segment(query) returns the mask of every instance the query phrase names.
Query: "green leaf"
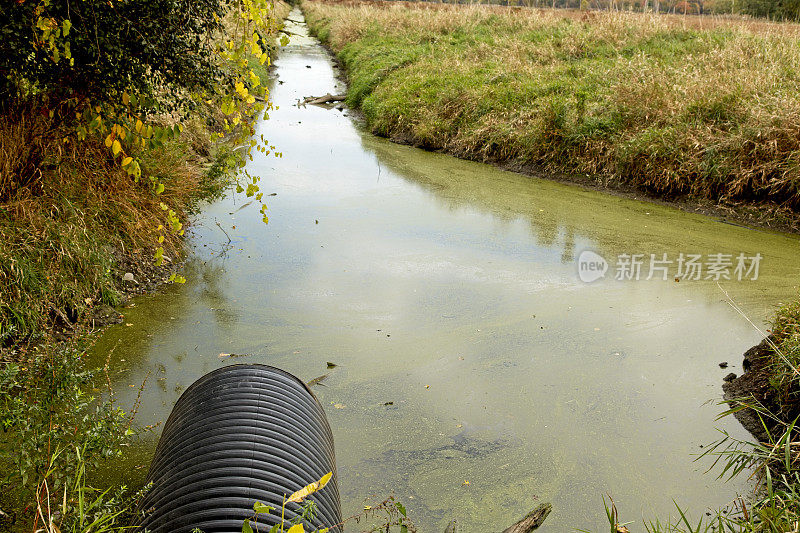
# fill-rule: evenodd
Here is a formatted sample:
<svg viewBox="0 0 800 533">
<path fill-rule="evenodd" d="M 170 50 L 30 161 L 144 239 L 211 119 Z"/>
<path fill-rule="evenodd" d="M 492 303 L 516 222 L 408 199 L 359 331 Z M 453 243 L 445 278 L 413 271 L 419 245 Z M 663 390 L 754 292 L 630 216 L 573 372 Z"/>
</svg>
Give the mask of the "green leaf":
<svg viewBox="0 0 800 533">
<path fill-rule="evenodd" d="M 242 529 L 242 533 L 253 533 L 252 526 L 251 528 L 249 519 L 245 519 L 243 523 Z"/>
<path fill-rule="evenodd" d="M 257 513 L 268 514 L 271 510 L 275 509 L 272 507 L 267 505 L 260 502 L 256 502 L 253 507 L 254 511 Z"/>
<path fill-rule="evenodd" d="M 65 19 L 62 24 L 63 37 L 67 37 L 69 34 L 70 30 L 72 26 L 71 22 L 69 19 Z"/>
</svg>

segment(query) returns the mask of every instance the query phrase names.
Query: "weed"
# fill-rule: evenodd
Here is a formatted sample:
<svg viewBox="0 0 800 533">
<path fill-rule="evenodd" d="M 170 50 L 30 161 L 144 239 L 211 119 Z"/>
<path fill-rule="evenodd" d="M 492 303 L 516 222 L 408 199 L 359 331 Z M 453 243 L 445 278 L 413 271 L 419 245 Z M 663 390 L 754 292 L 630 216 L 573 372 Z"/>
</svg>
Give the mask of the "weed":
<svg viewBox="0 0 800 533">
<path fill-rule="evenodd" d="M 96 467 L 101 460 L 121 455 L 121 444 L 130 433 L 130 419 L 110 402 L 99 400 L 91 391 L 97 373 L 83 369 L 84 351 L 77 346 L 65 345 L 59 348 L 41 347 L 24 363 L 8 362 L 0 365 L 0 421 L 5 441 L 14 445 L 5 447 L 3 459 L 5 473 L 0 480 L 4 500 L 13 500 L 25 507 L 38 509 L 34 522 L 47 518 L 46 525 L 52 521 L 52 509 L 44 516 L 43 511 L 57 495 L 69 501 L 61 505 L 61 522 L 74 520 L 81 527 L 72 530 L 83 531 L 90 514 L 101 513 L 101 508 L 114 507 L 119 499 L 108 492 L 100 493 L 87 503 L 88 494 L 94 492 L 85 485 L 86 467 Z M 76 498 L 76 503 L 70 500 L 70 496 Z M 105 519 L 113 521 L 113 515 Z"/>
</svg>

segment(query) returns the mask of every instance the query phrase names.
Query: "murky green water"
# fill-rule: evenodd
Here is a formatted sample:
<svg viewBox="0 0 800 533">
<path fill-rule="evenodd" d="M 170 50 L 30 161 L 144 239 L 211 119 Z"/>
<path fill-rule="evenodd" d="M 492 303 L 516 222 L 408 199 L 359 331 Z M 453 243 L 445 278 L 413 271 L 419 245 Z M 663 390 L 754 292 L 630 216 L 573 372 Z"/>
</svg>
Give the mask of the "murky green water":
<svg viewBox="0 0 800 533">
<path fill-rule="evenodd" d="M 112 378 L 121 405 L 132 405 L 145 379 L 137 421 L 143 425 L 163 422 L 183 389 L 203 374 L 228 363 L 251 362 L 275 364 L 308 380 L 325 373 L 328 360 L 339 365 L 316 391 L 334 429 L 345 516 L 360 511 L 364 497 L 395 492 L 424 532 L 440 532 L 456 516 L 467 531 L 499 531 L 545 500 L 555 509 L 541 530 L 605 529 L 601 495 L 611 493 L 626 521 L 674 513 L 673 499 L 697 517 L 706 507 L 723 505 L 750 488 L 744 480 L 722 484 L 692 459 L 722 428 L 742 438 L 745 434 L 733 419 L 715 422 L 724 374 L 740 371 L 741 353 L 761 337 L 727 302 L 723 288 L 759 326 L 778 302 L 798 292 L 800 241 L 794 237 L 743 228 L 666 208 L 503 172 L 492 168 L 389 143 L 364 134 L 341 111 L 291 105 L 300 97 L 341 91 L 326 53 L 309 39 L 296 39 L 278 59 L 272 98 L 280 107 L 258 129 L 283 152 L 283 158 L 260 157 L 251 164 L 269 198 L 270 225 L 264 226 L 255 208 L 237 210 L 247 200 L 228 198 L 206 207 L 193 228 L 194 253 L 185 271 L 188 283 L 138 300 L 124 312 L 126 324 L 111 328 L 98 342 L 95 357 L 101 362 L 110 354 Z M 758 280 L 674 281 L 674 263 L 666 281 L 647 278 L 650 255 L 740 254 L 762 254 Z M 142 482 L 159 429 L 154 430 L 117 470 L 130 483 Z M 612 262 L 605 278 L 590 284 L 579 280 L 575 258 L 589 248 Z M 646 254 L 640 280 L 614 280 L 618 254 Z M 719 369 L 720 361 L 731 361 L 732 369 Z M 217 221 L 232 236 L 230 246 Z"/>
</svg>

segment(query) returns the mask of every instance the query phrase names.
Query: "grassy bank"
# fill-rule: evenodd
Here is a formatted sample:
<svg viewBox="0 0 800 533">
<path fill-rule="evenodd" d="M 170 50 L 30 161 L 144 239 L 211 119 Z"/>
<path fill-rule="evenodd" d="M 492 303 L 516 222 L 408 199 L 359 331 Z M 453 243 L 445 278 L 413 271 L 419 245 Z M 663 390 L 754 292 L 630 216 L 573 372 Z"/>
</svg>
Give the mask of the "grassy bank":
<svg viewBox="0 0 800 533">
<path fill-rule="evenodd" d="M 65 146 L 61 139 L 69 133 L 50 116 L 45 102 L 7 108 L 0 118 L 0 149 L 8 155 L 6 175 L 32 173 L 24 186 L 8 187 L 0 209 L 0 337 L 8 347 L 21 341 L 38 340 L 52 333 L 67 335 L 92 318 L 95 309 L 107 313 L 108 307 L 118 305 L 125 292 L 145 282 L 145 274 L 154 282 L 169 274 L 168 265 L 156 270 L 152 259 L 163 218 L 159 204 L 163 202 L 184 219 L 192 204 L 221 185 L 220 178 L 207 170 L 214 164 L 215 150 L 210 141 L 210 135 L 196 124 L 186 130 L 192 133 L 142 155 L 143 167 L 157 174 L 166 187 L 163 194 L 156 196 L 146 187 L 128 178 L 124 169 L 115 163 L 100 139 Z M 169 232 L 165 237 L 165 253 L 176 263 L 182 255 L 180 237 Z M 124 268 L 119 268 L 124 261 L 136 274 L 134 283 L 123 282 Z"/>
<path fill-rule="evenodd" d="M 200 201 L 214 197 L 228 187 L 246 152 L 232 150 L 249 137 L 262 108 L 254 96 L 263 94 L 269 63 L 266 56 L 276 50 L 281 21 L 291 9 L 287 3 L 234 3 L 210 37 L 226 52 L 210 58 L 219 76 L 205 92 L 191 85 L 170 85 L 153 73 L 152 85 L 137 93 L 135 85 L 100 90 L 90 98 L 80 90 L 48 85 L 41 72 L 59 67 L 73 76 L 86 55 L 79 55 L 81 10 L 69 9 L 63 22 L 57 19 L 59 2 L 51 2 L 52 18 L 40 19 L 42 29 L 65 28 L 56 36 L 54 49 L 69 51 L 69 34 L 76 62 L 60 64 L 58 56 L 44 56 L 39 69 L 20 65 L 13 90 L 3 85 L 0 99 L 0 531 L 121 531 L 136 503 L 136 495 L 124 486 L 98 491 L 91 486 L 94 467 L 102 460 L 120 455 L 133 426 L 134 406 L 115 406 L 104 371 L 84 368 L 85 353 L 94 332 L 120 318 L 114 307 L 130 294 L 154 289 L 172 278 L 185 254 L 183 230 Z M 81 9 L 116 9 L 110 4 L 85 2 Z M 27 4 L 17 3 L 17 16 L 26 15 Z M 90 54 L 87 69 L 103 62 Z M 236 183 L 247 185 L 253 178 L 247 175 Z M 170 75 L 183 66 L 171 62 Z"/>
<path fill-rule="evenodd" d="M 607 12 L 586 12 L 394 2 L 341 2 L 308 0 L 303 3 L 311 29 L 332 49 L 345 66 L 349 81 L 348 104 L 361 109 L 371 130 L 378 135 L 480 161 L 507 163 L 517 168 L 568 174 L 587 183 L 601 181 L 611 187 L 634 187 L 663 198 L 689 197 L 706 201 L 755 202 L 761 207 L 800 209 L 800 82 L 795 67 L 800 61 L 800 27 L 794 25 Z"/>
</svg>

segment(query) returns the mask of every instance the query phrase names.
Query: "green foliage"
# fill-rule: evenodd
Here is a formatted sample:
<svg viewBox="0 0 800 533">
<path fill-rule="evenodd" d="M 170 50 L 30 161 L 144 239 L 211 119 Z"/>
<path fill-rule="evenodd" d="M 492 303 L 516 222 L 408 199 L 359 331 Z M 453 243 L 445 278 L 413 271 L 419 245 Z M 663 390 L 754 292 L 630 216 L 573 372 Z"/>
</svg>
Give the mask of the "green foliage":
<svg viewBox="0 0 800 533">
<path fill-rule="evenodd" d="M 38 520 L 47 521 L 43 509 L 52 514 L 57 504 L 60 509 L 59 522 L 69 531 L 99 531 L 98 524 L 113 524 L 123 504 L 124 487 L 115 491 L 96 491 L 86 486 L 86 469 L 96 467 L 101 460 L 121 456 L 121 445 L 132 432 L 129 428 L 130 420 L 108 400 L 101 400 L 89 392 L 96 383 L 96 373 L 83 369 L 83 352 L 73 347 L 66 346 L 58 350 L 44 349 L 30 358 L 27 363 L 4 363 L 0 368 L 0 421 L 5 447 L 3 476 L 0 480 L 4 499 L 12 499 L 25 505 L 30 504 L 39 512 Z"/>
<path fill-rule="evenodd" d="M 215 60 L 215 40 L 208 38 L 221 28 L 221 19 L 228 8 L 227 0 L 83 0 L 79 2 L 64 0 L 36 0 L 20 2 L 6 2 L 3 9 L 6 20 L 0 32 L 0 96 L 7 97 L 25 89 L 57 95 L 59 99 L 73 98 L 107 101 L 120 96 L 123 91 L 151 97 L 159 90 L 167 89 L 172 97 L 178 97 L 181 90 L 187 88 L 192 90 L 211 89 L 224 74 Z"/>
<path fill-rule="evenodd" d="M 69 532 L 74 533 L 98 533 L 123 532 L 131 529 L 126 524 L 126 516 L 132 512 L 141 494 L 130 495 L 125 486 L 113 489 L 99 490 L 86 485 L 85 449 L 76 448 L 76 457 L 77 465 L 74 483 L 65 487 L 60 502 L 57 494 L 50 493 L 49 480 L 50 476 L 58 472 L 60 452 L 56 452 L 51 459 L 50 468 L 39 485 L 36 520 L 35 525 L 41 522 L 49 533 Z"/>
<path fill-rule="evenodd" d="M 783 20 L 800 20 L 800 1 L 796 0 L 744 0 L 739 2 L 738 11 L 743 14 L 772 19 Z"/>
<path fill-rule="evenodd" d="M 102 139 L 112 159 L 137 183 L 141 182 L 159 197 L 167 187 L 157 175 L 143 166 L 141 156 L 178 136 L 184 129 L 175 117 L 207 113 L 207 119 L 221 121 L 217 136 L 244 147 L 244 152 L 224 169 L 234 173 L 251 155 L 254 147 L 266 153 L 268 144 L 249 139 L 254 133 L 253 123 L 261 111 L 269 110 L 266 87 L 250 65 L 267 65 L 278 25 L 271 0 L 84 0 L 77 3 L 66 0 L 38 0 L 11 3 L 4 8 L 9 20 L 4 27 L 0 50 L 0 96 L 3 102 L 42 99 L 57 124 L 74 128 L 74 133 L 63 136 L 63 144 L 81 143 L 89 139 Z M 259 202 L 266 223 L 266 216 L 256 177 L 242 173 L 247 184 L 238 186 Z M 173 209 L 166 207 L 161 228 L 181 236 L 182 226 Z M 159 262 L 164 250 L 159 245 L 154 261 Z M 0 197 L 13 195 L 15 191 L 0 190 Z"/>
<path fill-rule="evenodd" d="M 316 504 L 311 500 L 304 500 L 308 496 L 317 491 L 322 490 L 332 477 L 332 471 L 318 481 L 310 484 L 289 496 L 284 495 L 279 517 L 276 522 L 270 529 L 270 533 L 305 533 L 304 523 L 312 521 L 316 514 Z M 388 533 L 396 530 L 402 533 L 417 532 L 413 522 L 408 518 L 406 509 L 403 504 L 395 500 L 394 496 L 390 496 L 376 505 L 365 505 L 362 512 L 346 519 L 341 523 L 314 530 L 314 533 L 327 533 L 331 528 L 342 526 L 346 523 L 353 520 L 359 522 L 363 519 L 381 517 L 380 521 L 368 531 L 373 532 L 379 532 Z M 242 526 L 242 533 L 253 533 L 253 528 L 250 523 L 257 524 L 259 519 L 259 515 L 269 515 L 277 509 L 257 501 L 253 506 L 254 514 L 251 518 L 245 520 Z M 287 521 L 285 517 L 287 503 L 295 503 L 299 505 L 299 511 L 293 520 Z"/>
<path fill-rule="evenodd" d="M 79 464 L 96 465 L 102 458 L 119 456 L 119 445 L 129 431 L 124 413 L 107 402 L 98 402 L 96 396 L 86 391 L 95 383 L 96 372 L 83 369 L 82 352 L 71 346 L 60 350 L 48 349 L 31 358 L 28 363 L 6 363 L 0 366 L 0 423 L 6 439 L 15 443 L 9 456 L 12 467 L 6 470 L 2 484 L 22 487 L 28 497 L 32 494 L 38 481 L 51 469 L 52 454 L 57 454 L 60 466 L 57 472 L 48 475 L 53 489 L 60 489 L 77 478 Z"/>
</svg>

